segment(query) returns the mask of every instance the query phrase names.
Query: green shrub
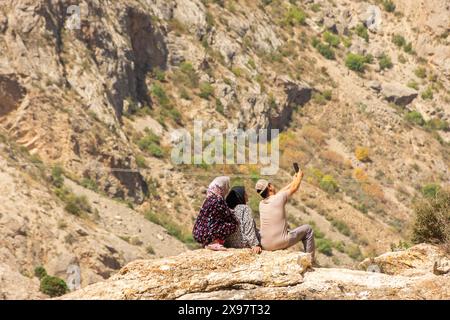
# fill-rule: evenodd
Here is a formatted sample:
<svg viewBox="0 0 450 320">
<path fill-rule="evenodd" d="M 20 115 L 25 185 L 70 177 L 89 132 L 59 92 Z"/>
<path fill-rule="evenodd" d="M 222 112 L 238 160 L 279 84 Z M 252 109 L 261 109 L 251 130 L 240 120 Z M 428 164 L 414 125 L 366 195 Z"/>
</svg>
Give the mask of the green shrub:
<svg viewBox="0 0 450 320">
<path fill-rule="evenodd" d="M 414 243 L 428 242 L 429 243 L 444 243 L 448 244 L 450 241 L 450 190 L 439 190 L 432 196 L 427 196 L 416 203 L 414 208 L 415 214 L 415 219 L 413 229 L 413 235 L 412 239 Z"/>
<path fill-rule="evenodd" d="M 333 227 L 334 227 L 341 233 L 346 236 L 350 236 L 351 234 L 350 228 L 342 221 L 338 220 L 333 220 L 332 223 Z"/>
<path fill-rule="evenodd" d="M 368 54 L 364 56 L 364 62 L 368 64 L 374 63 L 373 62 L 374 60 L 373 55 L 369 54 Z"/>
<path fill-rule="evenodd" d="M 342 40 L 342 42 L 345 48 L 350 48 L 352 44 L 351 39 L 350 37 L 343 37 Z"/>
<path fill-rule="evenodd" d="M 327 89 L 329 90 L 324 90 L 322 94 L 325 99 L 329 101 L 333 100 L 332 99 L 332 90 Z"/>
<path fill-rule="evenodd" d="M 407 53 L 411 53 L 413 52 L 412 43 L 410 42 L 406 44 L 403 47 L 404 51 Z"/>
<path fill-rule="evenodd" d="M 70 213 L 74 215 L 79 216 L 84 212 L 88 212 L 88 213 L 92 212 L 92 208 L 88 200 L 85 196 L 78 196 L 69 189 L 65 187 L 55 188 L 55 193 L 58 198 L 65 203 L 65 210 Z"/>
<path fill-rule="evenodd" d="M 334 51 L 331 47 L 330 45 L 319 43 L 316 47 L 319 53 L 327 59 L 331 60 L 335 59 L 335 55 Z"/>
<path fill-rule="evenodd" d="M 406 44 L 406 40 L 403 36 L 396 34 L 395 33 L 392 37 L 392 42 L 398 47 L 404 47 Z"/>
<path fill-rule="evenodd" d="M 419 90 L 419 84 L 414 80 L 412 80 L 408 82 L 407 86 L 413 89 L 418 90 Z"/>
<path fill-rule="evenodd" d="M 210 83 L 206 82 L 202 82 L 201 84 L 200 82 L 200 91 L 199 96 L 202 98 L 207 100 L 212 96 L 214 92 L 214 88 L 212 87 Z"/>
<path fill-rule="evenodd" d="M 139 168 L 147 168 L 147 164 L 145 159 L 146 158 L 141 155 L 136 155 L 136 163 Z"/>
<path fill-rule="evenodd" d="M 330 175 L 324 175 L 319 184 L 320 188 L 329 193 L 332 194 L 336 193 L 339 189 L 338 185 L 334 178 Z"/>
<path fill-rule="evenodd" d="M 425 121 L 422 116 L 420 112 L 416 111 L 411 111 L 406 113 L 405 118 L 408 122 L 421 126 L 425 125 Z"/>
<path fill-rule="evenodd" d="M 73 194 L 70 194 L 70 195 L 66 197 L 66 201 L 65 210 L 70 213 L 74 215 L 79 216 L 84 212 L 91 212 L 92 210 L 88 200 L 85 196 L 77 196 Z"/>
<path fill-rule="evenodd" d="M 359 72 L 364 72 L 366 60 L 364 56 L 358 54 L 350 53 L 347 56 L 345 63 L 348 68 L 354 71 Z"/>
<path fill-rule="evenodd" d="M 323 35 L 324 41 L 330 45 L 331 46 L 336 47 L 340 44 L 340 40 L 339 36 L 336 35 L 328 31 L 326 31 Z"/>
<path fill-rule="evenodd" d="M 180 226 L 171 220 L 172 219 L 163 213 L 157 214 L 152 211 L 147 211 L 145 214 L 145 218 L 152 222 L 161 226 L 165 228 L 168 234 L 189 245 L 194 245 L 195 242 L 190 231 L 186 231 Z"/>
<path fill-rule="evenodd" d="M 432 118 L 426 123 L 426 127 L 429 129 L 434 130 L 439 130 L 448 131 L 450 128 L 449 123 L 445 120 L 444 120 L 437 118 Z"/>
<path fill-rule="evenodd" d="M 155 252 L 154 248 L 150 245 L 149 244 L 146 248 L 146 252 L 151 255 L 154 255 L 155 253 Z"/>
<path fill-rule="evenodd" d="M 313 36 L 311 40 L 311 44 L 314 48 L 318 48 L 316 47 L 321 43 L 318 37 L 314 36 L 314 38 Z"/>
<path fill-rule="evenodd" d="M 165 81 L 165 73 L 161 68 L 157 67 L 153 69 L 152 74 L 153 78 L 159 81 Z"/>
<path fill-rule="evenodd" d="M 156 97 L 159 103 L 162 107 L 166 107 L 170 105 L 170 101 L 163 87 L 162 88 L 159 84 L 155 84 L 151 87 L 151 91 L 152 95 Z"/>
<path fill-rule="evenodd" d="M 316 240 L 316 247 L 319 252 L 323 254 L 328 256 L 332 256 L 333 255 L 332 248 L 332 242 L 328 239 L 322 238 L 320 238 Z"/>
<path fill-rule="evenodd" d="M 352 246 L 347 246 L 345 249 L 346 254 L 351 258 L 355 260 L 359 261 L 363 259 L 363 256 L 359 246 L 355 245 L 350 245 Z"/>
<path fill-rule="evenodd" d="M 193 66 L 190 62 L 184 62 L 180 64 L 180 72 L 176 74 L 176 79 L 174 80 L 178 80 L 189 87 L 193 88 L 198 86 L 198 80 L 199 82 L 198 76 Z"/>
<path fill-rule="evenodd" d="M 393 68 L 393 64 L 390 57 L 387 55 L 383 53 L 380 57 L 379 60 L 379 65 L 381 70 Z"/>
<path fill-rule="evenodd" d="M 426 78 L 427 74 L 426 69 L 423 67 L 419 67 L 414 71 L 415 75 L 419 78 L 423 78 L 422 79 Z"/>
<path fill-rule="evenodd" d="M 426 100 L 430 100 L 433 99 L 433 91 L 431 87 L 428 87 L 428 88 L 424 90 L 421 94 L 422 99 Z"/>
<path fill-rule="evenodd" d="M 315 3 L 311 5 L 311 9 L 312 11 L 317 13 L 318 12 L 321 10 L 321 5 L 319 3 Z"/>
<path fill-rule="evenodd" d="M 384 9 L 388 12 L 394 12 L 396 8 L 395 3 L 394 5 L 393 1 L 389 0 L 383 0 L 382 4 L 383 4 Z"/>
<path fill-rule="evenodd" d="M 357 35 L 362 38 L 367 42 L 369 42 L 369 36 L 368 31 L 365 25 L 363 24 L 359 24 L 358 26 L 357 24 L 356 31 L 355 29 Z"/>
<path fill-rule="evenodd" d="M 164 154 L 160 146 L 160 138 L 155 134 L 149 130 L 146 130 L 146 135 L 140 139 L 138 140 L 137 144 L 138 146 L 141 150 L 146 152 L 153 156 L 158 158 L 162 158 Z"/>
<path fill-rule="evenodd" d="M 432 184 L 428 184 L 422 187 L 421 192 L 424 197 L 428 198 L 432 198 L 436 197 L 441 190 L 441 188 L 438 184 L 430 183 Z"/>
<path fill-rule="evenodd" d="M 315 101 L 313 102 L 319 105 L 325 105 L 327 103 L 327 99 L 325 99 L 324 95 L 318 92 L 314 92 L 312 96 L 312 100 Z"/>
<path fill-rule="evenodd" d="M 98 190 L 98 185 L 96 181 L 91 179 L 92 178 L 83 178 L 81 182 L 81 185 L 86 188 L 93 191 L 97 192 Z"/>
<path fill-rule="evenodd" d="M 38 279 L 42 279 L 43 277 L 47 276 L 47 272 L 43 266 L 39 266 L 34 269 L 34 274 Z"/>
<path fill-rule="evenodd" d="M 164 115 L 170 118 L 177 123 L 177 124 L 182 125 L 182 116 L 180 112 L 181 111 L 179 111 L 173 107 L 166 109 L 163 110 L 163 115 Z"/>
<path fill-rule="evenodd" d="M 64 179 L 63 175 L 64 173 L 64 169 L 59 165 L 54 165 L 56 166 L 52 167 L 51 176 L 52 183 L 55 187 L 60 188 L 64 185 Z"/>
<path fill-rule="evenodd" d="M 221 99 L 216 98 L 216 108 L 215 108 L 217 112 L 223 115 L 224 115 L 225 112 L 224 107 L 220 100 Z"/>
<path fill-rule="evenodd" d="M 40 291 L 45 294 L 49 295 L 51 297 L 56 297 L 61 296 L 69 292 L 69 290 L 66 283 L 63 279 L 57 277 L 45 275 L 41 280 L 40 285 Z"/>
<path fill-rule="evenodd" d="M 304 24 L 306 19 L 306 15 L 304 11 L 299 8 L 293 6 L 288 9 L 288 10 L 285 16 L 285 23 L 291 25 L 291 26 L 300 25 Z"/>
</svg>

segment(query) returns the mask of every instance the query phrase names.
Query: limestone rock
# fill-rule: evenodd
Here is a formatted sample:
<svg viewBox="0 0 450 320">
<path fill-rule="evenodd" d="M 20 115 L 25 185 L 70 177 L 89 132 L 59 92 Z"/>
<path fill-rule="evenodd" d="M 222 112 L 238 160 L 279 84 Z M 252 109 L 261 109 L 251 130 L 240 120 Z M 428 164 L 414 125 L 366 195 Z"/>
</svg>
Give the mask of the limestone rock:
<svg viewBox="0 0 450 320">
<path fill-rule="evenodd" d="M 426 244 L 419 244 L 407 250 L 395 252 L 389 252 L 373 259 L 367 259 L 360 263 L 359 267 L 365 271 L 370 266 L 377 266 L 380 270 L 380 272 L 392 275 L 404 275 L 408 276 L 417 275 L 426 275 L 434 271 L 435 262 L 441 261 L 436 265 L 443 266 L 441 270 L 445 270 L 444 263 L 445 253 L 440 249 L 438 247 Z"/>
<path fill-rule="evenodd" d="M 176 4 L 173 10 L 173 17 L 178 20 L 189 28 L 193 29 L 196 36 L 200 38 L 205 35 L 208 26 L 206 20 L 206 12 L 205 8 L 203 4 L 200 0 L 176 0 L 175 2 Z"/>
<path fill-rule="evenodd" d="M 381 92 L 388 102 L 392 102 L 396 104 L 401 106 L 405 106 L 409 104 L 418 96 L 418 92 L 415 90 L 406 86 L 396 83 L 383 83 Z"/>
<path fill-rule="evenodd" d="M 310 257 L 302 253 L 283 251 L 269 252 L 263 251 L 261 255 L 254 255 L 247 249 L 233 249 L 223 252 L 215 252 L 204 250 L 191 251 L 178 256 L 157 260 L 142 260 L 131 263 L 122 269 L 108 281 L 92 285 L 62 297 L 62 299 L 240 299 L 404 299 L 431 298 L 446 299 L 450 298 L 450 277 L 433 275 L 432 269 L 422 270 L 414 276 L 408 276 L 403 272 L 407 263 L 413 263 L 413 268 L 422 266 L 432 260 L 438 249 L 427 245 L 421 245 L 407 250 L 401 255 L 392 255 L 388 266 L 394 270 L 403 270 L 400 274 L 387 274 L 353 270 L 316 268 L 305 273 L 305 269 L 310 269 Z M 379 263 L 387 259 L 387 256 L 378 258 Z"/>
<path fill-rule="evenodd" d="M 382 19 L 382 15 L 381 10 L 378 6 L 374 5 L 369 5 L 362 14 L 360 14 L 359 18 L 370 31 L 375 32 L 375 33 L 380 31 L 381 29 Z"/>
</svg>

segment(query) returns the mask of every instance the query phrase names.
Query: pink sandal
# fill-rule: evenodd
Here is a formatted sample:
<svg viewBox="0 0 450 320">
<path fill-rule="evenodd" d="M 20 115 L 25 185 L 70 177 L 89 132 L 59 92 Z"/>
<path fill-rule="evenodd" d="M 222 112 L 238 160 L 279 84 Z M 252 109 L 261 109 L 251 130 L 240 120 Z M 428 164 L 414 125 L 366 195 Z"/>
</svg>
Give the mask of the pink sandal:
<svg viewBox="0 0 450 320">
<path fill-rule="evenodd" d="M 227 251 L 227 250 L 222 244 L 218 243 L 211 243 L 213 244 L 206 245 L 205 248 L 213 251 Z"/>
</svg>

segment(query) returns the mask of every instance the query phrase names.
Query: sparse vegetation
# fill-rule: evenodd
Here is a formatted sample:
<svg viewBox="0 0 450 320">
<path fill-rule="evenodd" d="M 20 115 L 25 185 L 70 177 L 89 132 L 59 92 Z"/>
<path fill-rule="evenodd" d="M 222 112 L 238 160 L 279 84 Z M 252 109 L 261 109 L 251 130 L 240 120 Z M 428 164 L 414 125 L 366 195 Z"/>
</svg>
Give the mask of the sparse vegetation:
<svg viewBox="0 0 450 320">
<path fill-rule="evenodd" d="M 208 82 L 204 82 L 200 83 L 200 91 L 199 96 L 204 99 L 208 100 L 214 93 L 214 89 L 210 83 Z"/>
<path fill-rule="evenodd" d="M 304 24 L 306 19 L 306 14 L 304 11 L 297 7 L 293 6 L 291 6 L 288 10 L 285 15 L 284 22 L 285 24 L 293 26 L 300 25 Z"/>
<path fill-rule="evenodd" d="M 426 78 L 427 74 L 427 72 L 425 68 L 423 67 L 418 67 L 414 72 L 417 77 L 422 79 Z"/>
<path fill-rule="evenodd" d="M 426 100 L 430 100 L 433 99 L 433 89 L 430 87 L 428 87 L 428 88 L 424 90 L 421 94 L 422 99 Z"/>
<path fill-rule="evenodd" d="M 432 198 L 437 197 L 438 193 L 441 191 L 441 187 L 437 184 L 433 183 L 429 184 L 428 184 L 422 187 L 421 192 L 424 197 L 428 198 Z"/>
<path fill-rule="evenodd" d="M 141 150 L 146 152 L 153 156 L 158 158 L 162 158 L 164 155 L 163 151 L 160 146 L 160 138 L 150 130 L 146 128 L 146 135 L 137 141 L 137 145 Z"/>
<path fill-rule="evenodd" d="M 316 47 L 319 53 L 327 59 L 331 60 L 335 59 L 335 54 L 333 49 L 332 49 L 330 45 L 319 43 Z"/>
<path fill-rule="evenodd" d="M 413 235 L 412 239 L 414 243 L 418 243 L 425 242 L 438 244 L 439 243 L 448 244 L 450 241 L 450 191 L 448 190 L 439 189 L 432 195 L 431 193 L 418 201 L 415 205 L 414 212 L 415 210 L 415 220 L 413 230 Z"/>
<path fill-rule="evenodd" d="M 324 41 L 331 46 L 336 47 L 338 47 L 340 43 L 340 37 L 328 31 L 325 31 L 323 35 Z"/>
<path fill-rule="evenodd" d="M 381 70 L 387 69 L 391 69 L 393 66 L 393 64 L 390 57 L 387 54 L 383 53 L 379 58 L 379 65 Z"/>
<path fill-rule="evenodd" d="M 332 242 L 328 239 L 322 238 L 318 238 L 316 241 L 316 247 L 319 252 L 327 256 L 331 256 L 333 255 L 332 248 Z"/>
<path fill-rule="evenodd" d="M 368 148 L 366 147 L 360 147 L 360 146 L 355 149 L 355 156 L 358 160 L 362 162 L 366 162 L 370 161 L 370 153 Z"/>
<path fill-rule="evenodd" d="M 392 37 L 392 41 L 397 47 L 402 48 L 407 44 L 406 40 L 403 36 L 396 34 L 395 33 Z"/>
<path fill-rule="evenodd" d="M 346 58 L 345 65 L 350 69 L 357 72 L 364 72 L 365 70 L 366 59 L 364 56 L 357 54 L 353 53 L 349 53 Z"/>
<path fill-rule="evenodd" d="M 136 163 L 138 167 L 143 169 L 146 168 L 147 168 L 147 164 L 145 158 L 146 157 L 142 157 L 144 156 L 138 154 L 135 158 L 136 158 Z"/>
<path fill-rule="evenodd" d="M 157 214 L 152 211 L 147 211 L 145 214 L 145 218 L 152 222 L 161 226 L 165 228 L 170 235 L 185 243 L 193 248 L 196 246 L 193 238 L 191 232 L 185 231 L 184 228 L 173 222 L 171 218 L 164 214 Z"/>
<path fill-rule="evenodd" d="M 97 192 L 99 189 L 98 185 L 96 181 L 90 178 L 83 178 L 81 182 L 81 186 L 82 186 L 90 190 Z"/>
<path fill-rule="evenodd" d="M 425 125 L 425 121 L 422 116 L 420 112 L 416 111 L 411 111 L 406 113 L 405 118 L 408 122 L 421 126 Z"/>
<path fill-rule="evenodd" d="M 330 194 L 332 194 L 336 193 L 339 189 L 338 184 L 334 178 L 330 175 L 324 175 L 319 184 L 320 188 L 329 193 Z"/>
<path fill-rule="evenodd" d="M 365 25 L 363 24 L 358 24 L 355 30 L 357 35 L 362 38 L 367 42 L 369 42 L 369 36 L 368 31 Z"/>
<path fill-rule="evenodd" d="M 334 219 L 333 219 L 331 223 L 332 223 L 333 227 L 334 227 L 341 233 L 346 236 L 350 236 L 351 234 L 350 228 L 347 225 L 347 224 L 342 221 Z"/>
<path fill-rule="evenodd" d="M 384 10 L 386 10 L 388 12 L 394 12 L 396 8 L 396 7 L 392 0 L 383 0 L 382 3 Z"/>
<path fill-rule="evenodd" d="M 416 90 L 419 90 L 419 84 L 414 80 L 410 80 L 407 85 L 409 87 Z"/>
<path fill-rule="evenodd" d="M 45 294 L 51 297 L 57 297 L 66 294 L 69 290 L 65 281 L 57 277 L 51 276 L 48 275 L 44 267 L 40 266 L 35 268 L 34 273 L 36 277 L 40 280 L 40 291 Z"/>
</svg>

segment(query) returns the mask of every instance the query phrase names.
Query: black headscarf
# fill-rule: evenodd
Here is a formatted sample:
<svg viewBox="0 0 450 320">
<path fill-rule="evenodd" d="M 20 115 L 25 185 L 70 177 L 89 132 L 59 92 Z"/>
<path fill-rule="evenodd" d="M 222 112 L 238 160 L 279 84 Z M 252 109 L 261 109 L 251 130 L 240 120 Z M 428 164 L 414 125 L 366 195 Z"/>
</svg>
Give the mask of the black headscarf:
<svg viewBox="0 0 450 320">
<path fill-rule="evenodd" d="M 245 187 L 241 186 L 236 186 L 231 189 L 231 190 L 226 198 L 226 202 L 229 208 L 234 209 L 237 205 L 241 204 L 245 204 Z"/>
</svg>

